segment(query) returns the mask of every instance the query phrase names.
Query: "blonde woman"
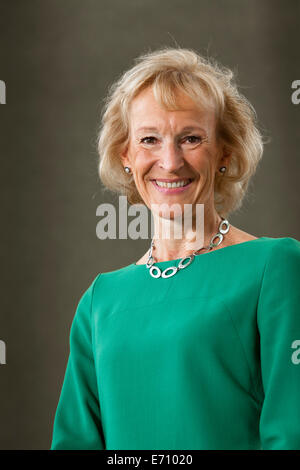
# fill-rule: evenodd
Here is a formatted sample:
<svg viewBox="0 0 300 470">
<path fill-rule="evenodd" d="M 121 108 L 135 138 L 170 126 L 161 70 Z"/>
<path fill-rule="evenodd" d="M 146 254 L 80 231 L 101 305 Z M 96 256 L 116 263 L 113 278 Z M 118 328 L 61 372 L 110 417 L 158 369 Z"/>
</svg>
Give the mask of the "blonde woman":
<svg viewBox="0 0 300 470">
<path fill-rule="evenodd" d="M 240 206 L 263 153 L 262 137 L 257 128 L 254 108 L 238 90 L 231 71 L 189 49 L 163 48 L 137 57 L 133 66 L 112 85 L 105 102 L 99 136 L 100 178 L 106 188 L 127 197 L 130 204 L 143 204 L 151 210 L 155 224 L 153 237 L 146 253 L 129 265 L 111 272 L 101 272 L 84 293 L 78 305 L 70 333 L 70 354 L 55 418 L 51 449 L 207 449 L 300 449 L 300 242 L 293 238 L 258 237 L 233 226 L 228 216 Z M 192 208 L 190 225 L 181 238 L 159 236 L 168 223 L 174 229 L 185 204 Z M 203 243 L 195 245 L 196 205 L 203 207 L 204 223 L 200 227 Z M 175 204 L 173 213 L 167 210 Z"/>
</svg>

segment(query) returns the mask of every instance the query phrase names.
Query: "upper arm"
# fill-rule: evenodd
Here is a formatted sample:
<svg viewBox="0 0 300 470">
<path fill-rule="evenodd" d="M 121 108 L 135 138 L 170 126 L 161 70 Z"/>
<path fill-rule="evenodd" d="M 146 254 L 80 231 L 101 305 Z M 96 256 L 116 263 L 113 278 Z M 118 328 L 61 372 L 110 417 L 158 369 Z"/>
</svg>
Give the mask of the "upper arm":
<svg viewBox="0 0 300 470">
<path fill-rule="evenodd" d="M 51 450 L 66 449 L 104 449 L 105 445 L 102 428 L 95 367 L 92 343 L 91 315 L 93 295 L 93 291 L 99 275 L 83 295 L 78 304 L 71 328 L 70 335 L 70 351 L 63 384 L 56 412 L 54 423 Z"/>
<path fill-rule="evenodd" d="M 261 412 L 260 423 L 260 435 L 263 449 L 300 449 L 300 364 L 295 359 L 295 346 L 300 339 L 300 242 L 292 238 L 284 238 L 274 245 L 268 259 L 265 269 L 257 311 L 257 319 L 260 338 L 260 352 L 262 381 L 264 393 L 264 399 Z"/>
</svg>

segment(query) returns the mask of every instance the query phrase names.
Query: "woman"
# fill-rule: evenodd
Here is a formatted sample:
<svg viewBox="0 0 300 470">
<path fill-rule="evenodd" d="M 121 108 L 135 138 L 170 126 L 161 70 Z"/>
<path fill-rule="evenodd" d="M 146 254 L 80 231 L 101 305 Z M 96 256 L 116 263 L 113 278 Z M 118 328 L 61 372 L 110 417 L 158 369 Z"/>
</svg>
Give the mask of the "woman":
<svg viewBox="0 0 300 470">
<path fill-rule="evenodd" d="M 231 225 L 227 216 L 239 207 L 262 155 L 262 139 L 255 122 L 255 113 L 250 103 L 238 91 L 231 71 L 199 56 L 193 50 L 165 48 L 139 57 L 134 65 L 112 86 L 105 105 L 99 137 L 100 177 L 106 187 L 126 196 L 131 204 L 142 203 L 151 209 L 154 220 L 154 234 L 149 250 L 136 262 L 111 272 L 101 272 L 82 296 L 70 331 L 70 355 L 55 418 L 51 449 L 300 449 L 300 242 L 290 237 L 276 238 L 255 236 Z M 181 238 L 160 236 L 167 225 L 174 229 L 187 203 L 192 207 L 190 223 Z M 204 223 L 196 229 L 196 205 L 203 207 Z M 174 204 L 174 211 L 167 211 Z"/>
</svg>

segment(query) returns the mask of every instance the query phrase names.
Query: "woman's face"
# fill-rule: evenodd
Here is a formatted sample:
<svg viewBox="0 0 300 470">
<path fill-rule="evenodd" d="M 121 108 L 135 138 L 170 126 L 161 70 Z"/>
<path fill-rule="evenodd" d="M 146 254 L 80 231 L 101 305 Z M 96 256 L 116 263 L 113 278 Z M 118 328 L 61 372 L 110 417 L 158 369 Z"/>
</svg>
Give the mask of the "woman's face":
<svg viewBox="0 0 300 470">
<path fill-rule="evenodd" d="M 201 203 L 212 205 L 214 200 L 214 183 L 215 175 L 220 166 L 227 164 L 228 157 L 224 157 L 222 151 L 216 140 L 216 124 L 213 110 L 200 110 L 189 96 L 181 92 L 177 95 L 180 111 L 169 111 L 162 109 L 156 101 L 151 88 L 146 88 L 131 103 L 129 114 L 130 128 L 130 138 L 128 147 L 122 154 L 123 165 L 131 168 L 136 186 L 145 204 L 151 209 L 152 204 L 164 204 L 170 205 L 176 203 L 180 205 L 183 212 L 184 204 L 192 204 Z M 175 187 L 166 187 L 165 182 L 178 182 L 185 186 Z"/>
</svg>

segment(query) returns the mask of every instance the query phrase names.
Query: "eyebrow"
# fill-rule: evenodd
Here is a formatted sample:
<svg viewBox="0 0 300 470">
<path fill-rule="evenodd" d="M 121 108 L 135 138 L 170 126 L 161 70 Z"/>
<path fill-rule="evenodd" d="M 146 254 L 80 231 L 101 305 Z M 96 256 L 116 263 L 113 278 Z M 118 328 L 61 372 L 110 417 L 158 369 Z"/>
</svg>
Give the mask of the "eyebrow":
<svg viewBox="0 0 300 470">
<path fill-rule="evenodd" d="M 193 131 L 196 130 L 200 130 L 204 132 L 206 132 L 204 129 L 198 126 L 185 126 L 180 133 Z M 149 132 L 155 132 L 159 130 L 155 127 L 151 127 L 143 126 L 136 130 L 136 132 L 144 131 Z"/>
</svg>

